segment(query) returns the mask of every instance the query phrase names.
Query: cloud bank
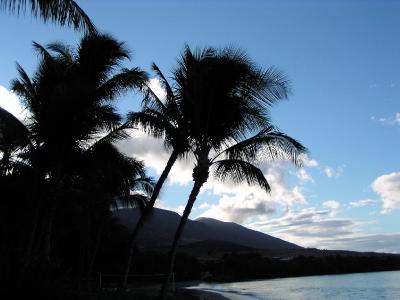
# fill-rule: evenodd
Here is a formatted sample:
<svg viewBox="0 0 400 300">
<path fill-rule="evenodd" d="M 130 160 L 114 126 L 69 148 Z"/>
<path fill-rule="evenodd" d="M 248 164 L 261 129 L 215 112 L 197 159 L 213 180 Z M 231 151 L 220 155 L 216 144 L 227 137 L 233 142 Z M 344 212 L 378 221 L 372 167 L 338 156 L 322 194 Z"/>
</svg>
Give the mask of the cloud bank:
<svg viewBox="0 0 400 300">
<path fill-rule="evenodd" d="M 9 112 L 19 119 L 20 121 L 24 121 L 27 117 L 27 112 L 23 107 L 17 95 L 7 89 L 3 86 L 0 85 L 0 107 L 1 107 Z"/>
<path fill-rule="evenodd" d="M 372 184 L 372 188 L 381 198 L 383 205 L 382 209 L 382 213 L 389 213 L 396 209 L 400 208 L 400 172 L 394 172 L 392 173 L 383 175 L 377 178 Z"/>
</svg>

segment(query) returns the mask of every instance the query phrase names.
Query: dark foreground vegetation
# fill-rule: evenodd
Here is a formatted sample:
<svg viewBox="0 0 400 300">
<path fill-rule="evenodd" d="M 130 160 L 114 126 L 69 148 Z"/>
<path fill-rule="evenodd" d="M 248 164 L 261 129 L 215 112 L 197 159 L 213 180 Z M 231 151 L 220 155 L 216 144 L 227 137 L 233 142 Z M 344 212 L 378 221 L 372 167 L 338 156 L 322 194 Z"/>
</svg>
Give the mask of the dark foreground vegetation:
<svg viewBox="0 0 400 300">
<path fill-rule="evenodd" d="M 272 189 L 259 166 L 263 161 L 288 160 L 298 167 L 308 151 L 301 143 L 276 129 L 269 119 L 269 107 L 287 97 L 290 84 L 283 74 L 273 67 L 264 69 L 252 62 L 242 50 L 234 48 L 215 49 L 211 47 L 194 50 L 186 45 L 169 82 L 155 63 L 151 68 L 166 93 L 165 99 L 160 99 L 149 87 L 149 75 L 138 67 L 128 67 L 130 56 L 123 43 L 106 34 L 99 33 L 90 19 L 73 0 L 0 0 L 0 11 L 20 13 L 30 9 L 34 16 L 85 31 L 78 45 L 72 46 L 57 42 L 44 46 L 33 42 L 38 59 L 37 69 L 30 76 L 19 64 L 10 88 L 22 101 L 27 117 L 22 121 L 0 107 L 0 299 L 116 299 L 156 297 L 154 283 L 163 282 L 159 298 L 166 300 L 171 281 L 202 280 L 232 281 L 276 277 L 397 269 L 400 265 L 399 257 L 386 255 L 298 255 L 282 258 L 257 252 L 237 253 L 228 252 L 218 257 L 195 257 L 177 249 L 190 213 L 201 188 L 212 175 L 217 180 L 257 185 L 267 193 Z M 171 168 L 178 159 L 191 157 L 194 162 L 192 177 L 194 183 L 171 242 L 170 248 L 159 251 L 141 248 L 137 238 L 151 212 Z M 131 129 L 139 129 L 156 138 L 162 138 L 170 156 L 163 172 L 156 182 L 146 175 L 145 162 L 123 155 L 116 143 L 128 137 Z M 121 207 L 140 207 L 141 217 L 133 231 L 119 225 L 113 211 Z M 116 103 L 120 96 L 137 91 L 142 97 L 142 111 L 121 114 Z M 132 286 L 152 289 L 152 293 L 125 291 Z M 181 292 L 175 296 L 187 300 L 190 296 Z M 118 288 L 119 292 L 115 293 L 101 287 Z"/>
<path fill-rule="evenodd" d="M 179 252 L 175 269 L 175 280 L 180 281 L 214 281 L 221 282 L 276 278 L 281 277 L 290 277 L 318 275 L 384 271 L 400 270 L 400 255 L 376 253 L 365 253 L 345 251 L 325 251 L 313 249 L 305 249 L 292 254 L 276 253 L 272 254 L 267 251 L 261 251 L 242 253 L 226 253 L 219 257 L 195 257 L 183 252 Z M 162 273 L 167 260 L 166 254 L 160 251 L 142 250 L 137 254 L 137 259 L 134 263 L 136 269 L 140 274 L 153 275 Z M 107 283 L 112 285 L 111 280 Z"/>
</svg>

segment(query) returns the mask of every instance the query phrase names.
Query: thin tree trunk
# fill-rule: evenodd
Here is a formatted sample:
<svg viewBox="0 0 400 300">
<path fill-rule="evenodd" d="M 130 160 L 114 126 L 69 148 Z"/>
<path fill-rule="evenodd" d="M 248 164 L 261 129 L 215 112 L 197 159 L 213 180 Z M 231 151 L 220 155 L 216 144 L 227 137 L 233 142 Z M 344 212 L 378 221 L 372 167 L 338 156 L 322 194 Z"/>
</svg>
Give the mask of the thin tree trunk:
<svg viewBox="0 0 400 300">
<path fill-rule="evenodd" d="M 85 255 L 85 251 L 86 237 L 85 230 L 81 230 L 80 233 L 80 240 L 79 238 L 80 243 L 79 248 L 78 259 L 77 264 L 78 262 L 77 269 L 77 278 L 76 285 L 78 293 L 82 293 L 82 282 L 84 273 Z M 84 222 L 82 219 L 81 222 L 82 226 Z"/>
<path fill-rule="evenodd" d="M 35 177 L 35 184 L 33 192 L 33 197 L 34 213 L 30 232 L 27 245 L 24 256 L 24 266 L 22 272 L 24 273 L 26 269 L 27 268 L 28 268 L 31 262 L 33 247 L 37 235 L 39 219 L 40 206 L 41 188 L 41 184 L 40 180 L 37 179 L 40 177 Z"/>
<path fill-rule="evenodd" d="M 54 202 L 57 200 L 53 200 L 50 208 L 49 211 L 46 227 L 45 231 L 43 255 L 45 262 L 50 262 L 51 254 L 51 243 L 52 239 L 53 225 L 55 217 L 56 211 L 56 205 Z"/>
<path fill-rule="evenodd" d="M 207 180 L 207 179 L 202 178 L 194 181 L 194 185 L 191 192 L 186 206 L 175 234 L 173 243 L 170 251 L 169 258 L 169 264 L 167 272 L 160 293 L 160 300 L 166 300 L 167 294 L 169 287 L 169 283 L 173 269 L 179 242 L 181 237 L 188 218 L 193 206 L 197 196 L 202 186 Z"/>
<path fill-rule="evenodd" d="M 33 245 L 34 245 L 35 238 L 37 235 L 37 229 L 39 221 L 39 203 L 36 203 L 33 217 L 32 224 L 28 240 L 27 246 L 25 251 L 24 258 L 22 273 L 25 273 L 26 269 L 30 266 L 32 254 Z"/>
<path fill-rule="evenodd" d="M 90 277 L 89 270 L 90 264 L 91 244 L 91 220 L 90 209 L 88 209 L 87 214 L 87 232 L 86 241 L 87 245 L 86 252 L 86 288 L 88 292 L 90 288 Z"/>
<path fill-rule="evenodd" d="M 47 222 L 45 230 L 44 240 L 44 244 L 43 253 L 44 261 L 48 263 L 50 262 L 51 254 L 51 244 L 52 240 L 53 228 L 55 218 L 59 199 L 59 191 L 62 190 L 61 183 L 62 182 L 60 174 L 62 175 L 61 168 L 57 168 L 55 173 L 54 178 L 52 185 L 53 185 L 51 192 L 51 196 L 49 206 L 49 210 Z"/>
<path fill-rule="evenodd" d="M 121 286 L 123 290 L 126 288 L 128 275 L 129 275 L 131 265 L 133 256 L 135 242 L 138 235 L 143 226 L 151 213 L 157 198 L 162 187 L 164 183 L 168 176 L 168 175 L 178 156 L 178 152 L 173 151 L 168 161 L 166 166 L 161 175 L 154 188 L 151 198 L 144 211 L 141 215 L 130 237 L 128 257 L 127 256 L 126 266 Z"/>
<path fill-rule="evenodd" d="M 100 226 L 100 227 L 98 230 L 94 247 L 89 261 L 89 264 L 87 272 L 87 278 L 91 278 L 92 274 L 93 267 L 95 262 L 98 251 L 101 241 L 104 229 L 104 225 L 103 222 Z"/>
</svg>

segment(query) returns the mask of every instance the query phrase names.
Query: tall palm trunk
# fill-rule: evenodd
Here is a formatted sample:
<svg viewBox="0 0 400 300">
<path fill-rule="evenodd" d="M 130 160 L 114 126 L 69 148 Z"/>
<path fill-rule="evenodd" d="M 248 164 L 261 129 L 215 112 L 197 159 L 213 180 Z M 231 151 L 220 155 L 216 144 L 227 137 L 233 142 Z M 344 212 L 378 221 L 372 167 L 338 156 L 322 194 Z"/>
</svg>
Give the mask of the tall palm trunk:
<svg viewBox="0 0 400 300">
<path fill-rule="evenodd" d="M 96 237 L 95 243 L 91 254 L 89 259 L 89 263 L 87 273 L 87 278 L 89 278 L 89 280 L 92 276 L 92 272 L 97 255 L 98 251 L 100 245 L 104 230 L 105 225 L 103 224 L 105 223 L 101 223 L 99 227 L 97 232 Z"/>
<path fill-rule="evenodd" d="M 53 228 L 56 212 L 56 205 L 54 202 L 57 200 L 53 200 L 50 204 L 51 205 L 48 212 L 47 221 L 45 229 L 43 251 L 42 253 L 44 261 L 48 263 L 50 262 L 51 254 L 51 244 L 52 240 Z"/>
<path fill-rule="evenodd" d="M 207 181 L 208 177 L 209 166 L 203 164 L 195 167 L 193 173 L 194 184 L 187 203 L 174 237 L 173 243 L 170 251 L 169 258 L 169 264 L 168 268 L 160 293 L 159 300 L 164 300 L 167 298 L 167 294 L 169 287 L 169 282 L 173 271 L 178 245 L 187 221 L 195 201 L 198 195 L 203 184 Z"/>
<path fill-rule="evenodd" d="M 36 195 L 34 192 L 35 198 L 35 199 L 37 203 L 34 203 L 34 209 L 33 220 L 32 218 L 30 233 L 29 233 L 27 245 L 25 250 L 24 259 L 24 263 L 22 271 L 24 273 L 26 269 L 30 266 L 32 253 L 34 243 L 37 236 L 37 231 L 39 220 L 39 216 L 40 204 L 38 200 L 39 196 L 36 196 L 40 193 L 38 191 Z"/>
<path fill-rule="evenodd" d="M 129 246 L 129 250 L 127 259 L 126 263 L 126 267 L 121 285 L 122 289 L 125 289 L 127 284 L 127 280 L 130 270 L 132 260 L 133 256 L 135 242 L 138 235 L 140 231 L 150 215 L 155 204 L 156 200 L 163 185 L 168 176 L 171 169 L 178 157 L 178 152 L 174 150 L 171 155 L 167 163 L 165 168 L 162 173 L 154 188 L 152 195 L 146 207 L 140 217 L 130 237 Z"/>
</svg>

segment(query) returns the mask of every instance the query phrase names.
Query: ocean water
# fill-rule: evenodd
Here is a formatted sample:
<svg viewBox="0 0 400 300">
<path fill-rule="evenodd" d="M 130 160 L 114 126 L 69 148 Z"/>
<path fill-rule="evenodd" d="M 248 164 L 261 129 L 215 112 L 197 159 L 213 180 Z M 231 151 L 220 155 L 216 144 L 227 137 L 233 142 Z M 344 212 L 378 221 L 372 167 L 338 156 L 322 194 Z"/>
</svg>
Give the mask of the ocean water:
<svg viewBox="0 0 400 300">
<path fill-rule="evenodd" d="M 381 299 L 400 300 L 400 271 L 391 271 L 389 272 L 357 273 L 338 275 L 311 276 L 264 280 L 251 281 L 219 284 L 204 283 L 192 288 L 206 290 L 213 292 L 219 293 L 229 299 L 286 300 L 299 300 L 318 299 L 327 300 L 334 299 L 342 300 L 346 299 L 365 300 L 376 300 Z"/>
</svg>

